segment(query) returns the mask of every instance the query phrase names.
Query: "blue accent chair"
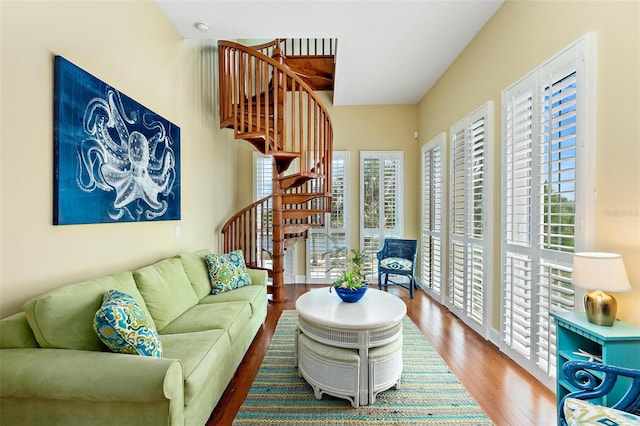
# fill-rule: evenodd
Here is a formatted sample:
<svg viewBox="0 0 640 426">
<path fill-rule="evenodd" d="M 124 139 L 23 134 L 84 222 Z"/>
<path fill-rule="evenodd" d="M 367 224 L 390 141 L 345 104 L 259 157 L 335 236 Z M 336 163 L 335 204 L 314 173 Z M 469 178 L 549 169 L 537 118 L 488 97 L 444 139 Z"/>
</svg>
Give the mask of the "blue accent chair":
<svg viewBox="0 0 640 426">
<path fill-rule="evenodd" d="M 377 253 L 378 265 L 378 283 L 379 289 L 392 285 L 397 285 L 409 289 L 410 296 L 413 300 L 416 285 L 415 274 L 415 268 L 417 253 L 417 240 L 399 239 L 385 239 L 382 249 Z M 389 280 L 389 275 L 404 276 L 409 277 L 409 283 L 404 283 L 394 282 Z"/>
<path fill-rule="evenodd" d="M 574 398 L 582 400 L 590 400 L 600 398 L 606 395 L 612 390 L 615 383 L 623 378 L 631 379 L 623 396 L 617 401 L 608 401 L 612 408 L 639 416 L 640 416 L 640 370 L 613 366 L 595 362 L 573 360 L 565 363 L 562 369 L 565 377 L 570 385 L 578 390 L 568 394 L 561 401 L 558 414 L 558 425 L 567 426 L 564 411 L 565 401 L 569 398 Z"/>
</svg>

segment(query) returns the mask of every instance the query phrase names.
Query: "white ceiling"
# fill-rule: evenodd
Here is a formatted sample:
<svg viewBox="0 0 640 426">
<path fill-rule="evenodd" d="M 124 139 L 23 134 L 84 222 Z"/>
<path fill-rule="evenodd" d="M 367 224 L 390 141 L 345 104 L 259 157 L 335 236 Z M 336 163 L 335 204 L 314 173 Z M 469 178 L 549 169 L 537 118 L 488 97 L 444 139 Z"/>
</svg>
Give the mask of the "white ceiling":
<svg viewBox="0 0 640 426">
<path fill-rule="evenodd" d="M 204 38 L 216 40 L 294 38 L 338 38 L 334 95 L 333 104 L 341 105 L 416 104 L 427 92 L 501 5 L 504 0 L 392 0 L 380 1 L 366 0 L 344 1 L 316 0 L 250 0 L 155 0 L 159 6 L 183 37 L 191 39 Z M 206 22 L 211 29 L 205 34 L 194 27 L 196 21 Z"/>
</svg>

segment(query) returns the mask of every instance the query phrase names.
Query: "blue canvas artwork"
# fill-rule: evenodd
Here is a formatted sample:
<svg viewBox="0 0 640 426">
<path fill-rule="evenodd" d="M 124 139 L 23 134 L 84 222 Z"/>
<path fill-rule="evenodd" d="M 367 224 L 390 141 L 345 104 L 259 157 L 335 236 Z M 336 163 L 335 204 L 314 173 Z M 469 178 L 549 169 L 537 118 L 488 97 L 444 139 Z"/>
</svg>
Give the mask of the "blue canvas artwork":
<svg viewBox="0 0 640 426">
<path fill-rule="evenodd" d="M 55 142 L 54 161 L 54 225 L 75 224 L 180 220 L 180 128 L 60 56 L 55 56 L 54 116 L 54 138 Z"/>
</svg>

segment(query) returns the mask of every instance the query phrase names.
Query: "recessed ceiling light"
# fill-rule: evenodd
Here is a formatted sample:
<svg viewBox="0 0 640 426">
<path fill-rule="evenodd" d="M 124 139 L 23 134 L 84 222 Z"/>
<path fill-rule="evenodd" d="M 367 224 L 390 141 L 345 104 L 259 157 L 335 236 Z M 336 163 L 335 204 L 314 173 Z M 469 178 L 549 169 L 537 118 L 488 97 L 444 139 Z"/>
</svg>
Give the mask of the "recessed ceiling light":
<svg viewBox="0 0 640 426">
<path fill-rule="evenodd" d="M 210 27 L 209 26 L 206 22 L 201 21 L 197 21 L 194 25 L 196 29 L 197 29 L 201 32 L 205 33 L 209 31 Z"/>
</svg>

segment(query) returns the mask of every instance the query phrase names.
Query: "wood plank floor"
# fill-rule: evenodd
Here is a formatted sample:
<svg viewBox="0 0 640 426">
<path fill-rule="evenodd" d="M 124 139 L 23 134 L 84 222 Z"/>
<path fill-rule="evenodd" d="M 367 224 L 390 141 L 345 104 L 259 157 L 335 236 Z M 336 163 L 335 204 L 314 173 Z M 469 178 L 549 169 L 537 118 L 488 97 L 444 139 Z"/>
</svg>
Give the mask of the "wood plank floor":
<svg viewBox="0 0 640 426">
<path fill-rule="evenodd" d="M 524 370 L 504 355 L 492 344 L 481 338 L 446 309 L 434 301 L 421 290 L 416 291 L 413 301 L 409 298 L 407 290 L 392 286 L 388 291 L 401 297 L 407 305 L 407 315 L 416 323 L 464 386 L 496 425 L 515 425 L 519 426 L 536 425 L 547 426 L 556 424 L 556 414 L 555 395 Z M 269 303 L 267 318 L 237 371 L 207 423 L 208 426 L 230 425 L 247 394 L 261 363 L 282 310 L 294 309 L 295 299 L 316 285 L 303 284 L 285 285 L 286 302 L 275 304 Z"/>
</svg>

